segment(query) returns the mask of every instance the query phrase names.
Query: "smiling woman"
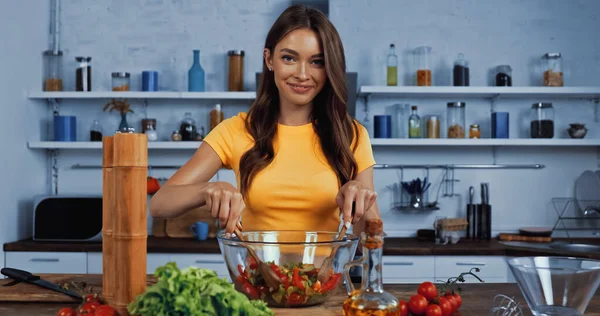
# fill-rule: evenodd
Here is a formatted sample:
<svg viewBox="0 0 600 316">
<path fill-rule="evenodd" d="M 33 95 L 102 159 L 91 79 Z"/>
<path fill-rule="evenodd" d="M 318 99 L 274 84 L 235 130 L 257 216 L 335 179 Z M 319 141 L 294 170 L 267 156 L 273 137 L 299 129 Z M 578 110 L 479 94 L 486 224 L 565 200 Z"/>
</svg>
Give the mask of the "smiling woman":
<svg viewBox="0 0 600 316">
<path fill-rule="evenodd" d="M 348 115 L 345 75 L 346 66 L 343 45 L 335 28 L 322 12 L 296 4 L 286 9 L 274 23 L 266 38 L 264 49 L 263 73 L 256 98 L 248 113 L 241 113 L 222 122 L 206 136 L 203 143 L 194 155 L 152 198 L 150 210 L 153 217 L 173 217 L 204 205 L 228 232 L 232 233 L 238 221 L 242 218 L 244 231 L 263 230 L 337 231 L 340 225 L 340 212 L 346 225 L 355 224 L 354 233 L 360 232 L 364 219 L 380 217 L 373 187 L 373 166 L 375 162 L 366 129 Z M 222 182 L 208 182 L 221 167 L 234 169 L 239 190 L 230 184 Z"/>
</svg>

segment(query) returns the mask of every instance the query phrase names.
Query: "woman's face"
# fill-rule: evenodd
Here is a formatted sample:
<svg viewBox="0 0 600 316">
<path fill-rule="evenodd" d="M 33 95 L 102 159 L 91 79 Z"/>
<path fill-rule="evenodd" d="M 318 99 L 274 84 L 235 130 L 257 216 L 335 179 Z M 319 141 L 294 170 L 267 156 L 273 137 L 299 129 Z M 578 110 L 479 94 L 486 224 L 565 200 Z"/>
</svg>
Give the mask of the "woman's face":
<svg viewBox="0 0 600 316">
<path fill-rule="evenodd" d="M 267 48 L 264 52 L 264 55 L 267 66 L 273 71 L 275 83 L 279 91 L 279 96 L 282 103 L 287 103 L 291 105 L 300 106 L 311 104 L 316 95 L 320 92 L 326 81 L 326 74 L 322 47 L 317 33 L 310 29 L 306 28 L 301 28 L 288 33 L 275 47 L 271 53 Z"/>
</svg>

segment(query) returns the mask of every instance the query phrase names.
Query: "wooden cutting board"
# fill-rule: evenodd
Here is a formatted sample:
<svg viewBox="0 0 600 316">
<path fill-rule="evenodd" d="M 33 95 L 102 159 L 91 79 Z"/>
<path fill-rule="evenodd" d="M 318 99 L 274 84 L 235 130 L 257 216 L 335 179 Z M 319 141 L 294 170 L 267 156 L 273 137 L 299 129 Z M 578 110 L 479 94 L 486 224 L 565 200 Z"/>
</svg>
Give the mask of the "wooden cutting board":
<svg viewBox="0 0 600 316">
<path fill-rule="evenodd" d="M 12 282 L 12 279 L 0 279 L 0 302 L 43 302 L 66 303 L 78 303 L 78 300 L 64 294 L 31 284 L 25 283 L 21 283 L 11 286 L 2 286 L 5 284 Z M 83 275 L 62 275 L 40 274 L 39 276 L 45 280 L 57 284 L 71 283 L 71 281 L 78 282 L 82 282 L 89 278 L 89 276 Z"/>
<path fill-rule="evenodd" d="M 500 233 L 499 236 L 499 240 L 504 241 L 515 241 L 534 242 L 547 243 L 552 242 L 552 238 L 550 237 L 543 237 L 525 236 L 518 234 Z"/>
<path fill-rule="evenodd" d="M 195 237 L 191 231 L 190 228 L 194 223 L 200 221 L 207 222 L 212 224 L 209 231 L 208 238 L 214 238 L 216 235 L 217 229 L 215 225 L 215 219 L 211 217 L 209 209 L 205 207 L 201 207 L 193 210 L 181 216 L 176 218 L 168 219 L 166 223 L 166 236 L 174 238 L 193 238 Z"/>
</svg>

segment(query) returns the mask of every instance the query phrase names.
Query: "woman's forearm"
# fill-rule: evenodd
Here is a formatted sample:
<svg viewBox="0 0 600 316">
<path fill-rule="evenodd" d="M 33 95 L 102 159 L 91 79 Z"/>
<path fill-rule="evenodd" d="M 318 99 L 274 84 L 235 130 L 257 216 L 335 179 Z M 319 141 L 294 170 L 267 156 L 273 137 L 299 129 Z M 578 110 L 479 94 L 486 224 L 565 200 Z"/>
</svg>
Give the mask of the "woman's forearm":
<svg viewBox="0 0 600 316">
<path fill-rule="evenodd" d="M 195 184 L 176 185 L 176 184 L 162 186 L 158 192 L 151 198 L 150 205 L 150 213 L 153 218 L 166 218 L 177 217 L 186 213 L 196 208 L 204 206 L 206 204 L 204 192 L 209 183 L 199 183 Z"/>
</svg>

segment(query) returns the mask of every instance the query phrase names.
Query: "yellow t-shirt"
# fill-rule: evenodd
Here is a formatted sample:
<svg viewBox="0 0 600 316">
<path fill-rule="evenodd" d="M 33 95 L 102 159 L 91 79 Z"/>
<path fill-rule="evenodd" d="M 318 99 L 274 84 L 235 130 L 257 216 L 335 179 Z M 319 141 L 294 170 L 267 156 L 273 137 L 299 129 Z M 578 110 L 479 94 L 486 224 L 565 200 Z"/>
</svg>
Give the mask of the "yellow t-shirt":
<svg viewBox="0 0 600 316">
<path fill-rule="evenodd" d="M 278 230 L 337 231 L 340 224 L 340 214 L 335 198 L 339 191 L 338 180 L 333 170 L 328 164 L 311 123 L 299 126 L 288 126 L 279 124 L 274 143 L 275 156 L 271 164 L 256 174 L 251 183 L 245 200 L 246 208 L 242 214 L 242 222 L 245 231 L 258 230 Z M 225 168 L 235 170 L 238 189 L 240 185 L 239 164 L 242 156 L 255 143 L 245 128 L 246 113 L 240 113 L 221 122 L 203 140 L 213 148 L 222 161 Z M 354 156 L 357 163 L 359 173 L 375 164 L 368 133 L 360 123 L 358 143 Z"/>
</svg>

